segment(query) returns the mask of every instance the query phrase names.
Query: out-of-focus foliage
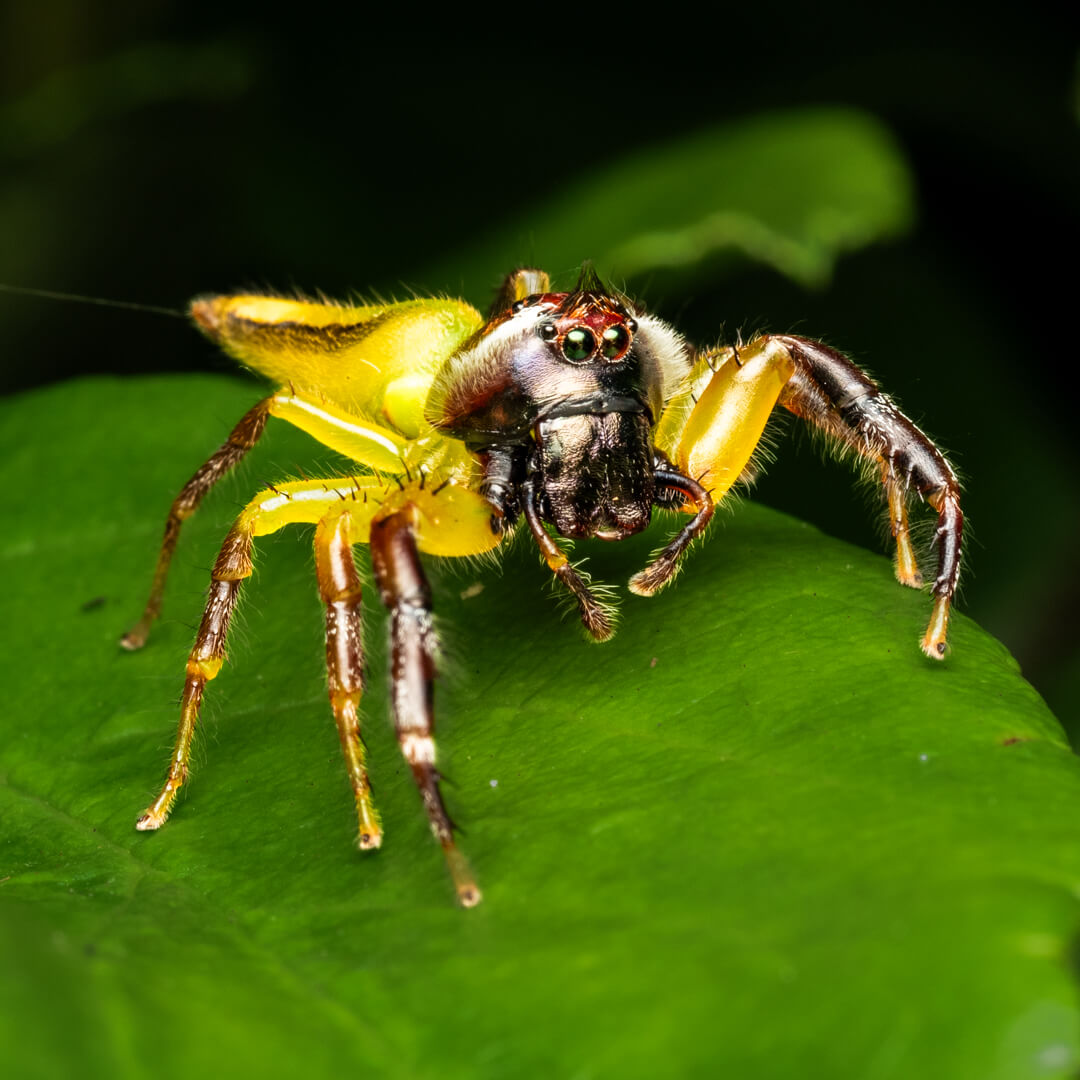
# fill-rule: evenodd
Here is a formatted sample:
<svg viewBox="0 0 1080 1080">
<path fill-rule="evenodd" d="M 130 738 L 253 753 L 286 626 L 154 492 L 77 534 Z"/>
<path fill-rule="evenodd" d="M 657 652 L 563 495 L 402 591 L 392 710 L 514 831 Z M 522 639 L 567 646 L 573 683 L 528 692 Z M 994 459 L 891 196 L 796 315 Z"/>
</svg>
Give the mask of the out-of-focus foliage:
<svg viewBox="0 0 1080 1080">
<path fill-rule="evenodd" d="M 319 616 L 302 532 L 267 542 L 224 676 L 212 689 L 197 777 L 173 822 L 155 838 L 130 830 L 168 755 L 182 662 L 217 541 L 233 510 L 258 483 L 309 468 L 304 441 L 279 431 L 190 528 L 156 640 L 136 658 L 115 651 L 115 638 L 141 602 L 168 498 L 256 394 L 231 382 L 80 383 L 7 404 L 0 463 L 5 470 L 4 719 L 0 730 L 0 1066 L 27 1076 L 219 1073 L 231 1057 L 264 1076 L 359 1068 L 376 1075 L 652 1075 L 673 1070 L 753 1076 L 1028 1078 L 1076 1073 L 1076 773 L 1055 726 L 998 646 L 961 618 L 951 661 L 930 667 L 914 649 L 927 601 L 891 583 L 885 562 L 749 505 L 716 532 L 674 591 L 651 602 L 628 600 L 621 636 L 597 650 L 553 618 L 533 556 L 517 550 L 477 598 L 462 599 L 472 575 L 434 574 L 453 653 L 439 703 L 451 798 L 489 897 L 475 913 L 456 911 L 386 723 L 384 683 L 374 674 L 366 708 L 379 794 L 392 837 L 374 860 L 351 853 L 349 800 L 320 677 Z M 1059 257 L 1080 244 L 1075 33 L 1035 4 L 997 21 L 938 11 L 932 36 L 914 20 L 869 35 L 864 9 L 727 9 L 718 39 L 658 10 L 645 30 L 538 19 L 518 32 L 507 17 L 460 43 L 418 19 L 384 28 L 364 5 L 298 20 L 296 7 L 204 13 L 171 0 L 113 7 L 50 0 L 7 5 L 0 16 L 0 282 L 181 307 L 191 294 L 240 288 L 463 292 L 480 305 L 505 268 L 540 261 L 567 283 L 586 256 L 699 343 L 764 327 L 819 336 L 864 361 L 966 473 L 969 565 L 961 608 L 1003 639 L 1066 722 L 1080 700 L 1080 490 L 1067 332 L 1076 290 Z M 0 296 L 0 372 L 8 391 L 84 374 L 226 368 L 218 353 L 178 322 Z M 777 438 L 777 456 L 754 496 L 866 548 L 882 546 L 845 473 Z M 624 581 L 660 535 L 595 552 L 601 576 Z M 386 669 L 378 632 L 370 636 L 373 674 Z"/>
<path fill-rule="evenodd" d="M 163 621 L 144 652 L 123 654 L 115 639 L 141 603 L 170 483 L 257 391 L 233 380 L 190 378 L 79 382 L 6 403 L 0 424 L 2 480 L 12 514 L 3 541 L 5 623 L 20 619 L 5 678 L 7 717 L 0 740 L 0 1046 L 12 1076 L 189 1077 L 195 1070 L 227 1075 L 444 1077 L 717 1075 L 1021 1080 L 1075 1075 L 1080 1049 L 1069 957 L 1078 922 L 1080 769 L 1058 726 L 1003 648 L 960 615 L 947 664 L 928 662 L 915 644 L 930 606 L 924 596 L 896 585 L 888 562 L 751 503 L 726 516 L 675 586 L 650 601 L 626 597 L 621 632 L 607 646 L 588 645 L 546 594 L 547 576 L 526 544 L 514 547 L 501 575 L 444 562 L 432 574 L 450 661 L 438 694 L 442 761 L 451 805 L 487 895 L 476 911 L 459 910 L 388 725 L 382 614 L 372 597 L 366 732 L 388 842 L 375 857 L 354 851 L 352 804 L 324 691 L 320 612 L 307 539 L 300 529 L 263 542 L 224 674 L 210 687 L 196 774 L 172 821 L 158 835 L 136 834 L 132 822 L 160 777 L 176 717 L 174 703 L 208 565 L 244 493 L 292 464 L 314 469 L 301 436 L 278 431 L 188 526 Z M 589 549 L 597 576 L 625 582 L 672 523 L 632 542 Z M 73 459 L 83 463 L 78 483 L 56 484 Z M 42 499 L 42 477 L 64 497 Z"/>
<path fill-rule="evenodd" d="M 163 43 L 144 44 L 106 56 L 102 60 L 56 71 L 20 97 L 0 106 L 0 160 L 16 161 L 53 151 L 74 137 L 98 130 L 118 118 L 167 102 L 191 100 L 212 102 L 237 96 L 250 86 L 252 72 L 243 51 L 226 42 L 214 41 L 194 48 Z"/>
<path fill-rule="evenodd" d="M 447 253 L 420 277 L 425 283 L 460 282 L 463 291 L 483 298 L 506 269 L 507 251 L 518 251 L 533 264 L 567 273 L 590 257 L 603 273 L 632 286 L 646 275 L 665 270 L 693 271 L 709 257 L 737 255 L 764 264 L 809 287 L 826 283 L 838 258 L 851 250 L 904 233 L 914 217 L 909 170 L 889 133 L 868 115 L 842 110 L 802 110 L 765 116 L 642 147 L 566 186 L 546 201 L 463 251 Z"/>
</svg>

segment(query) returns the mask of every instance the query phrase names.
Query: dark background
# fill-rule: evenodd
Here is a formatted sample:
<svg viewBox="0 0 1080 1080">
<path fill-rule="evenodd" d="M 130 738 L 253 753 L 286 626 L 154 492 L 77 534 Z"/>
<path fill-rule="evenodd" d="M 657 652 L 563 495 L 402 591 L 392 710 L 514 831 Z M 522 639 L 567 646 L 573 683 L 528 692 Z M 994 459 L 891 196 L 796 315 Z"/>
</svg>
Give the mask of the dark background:
<svg viewBox="0 0 1080 1080">
<path fill-rule="evenodd" d="M 261 284 L 344 294 L 351 290 L 459 289 L 460 282 L 424 280 L 424 269 L 505 223 L 522 222 L 545 196 L 637 147 L 772 109 L 836 103 L 864 108 L 885 122 L 898 139 L 915 177 L 918 221 L 907 237 L 845 257 L 829 287 L 811 292 L 760 266 L 706 263 L 695 278 L 648 285 L 649 302 L 697 341 L 714 341 L 722 326 L 792 330 L 825 338 L 856 355 L 946 447 L 967 479 L 970 568 L 960 607 L 1003 639 L 1076 737 L 1080 718 L 1078 625 L 1080 512 L 1072 369 L 1080 190 L 1076 19 L 1030 4 L 1006 17 L 915 13 L 839 6 L 807 14 L 791 6 L 722 12 L 710 26 L 669 8 L 645 21 L 614 10 L 505 9 L 476 29 L 452 20 L 437 24 L 415 9 L 391 15 L 329 8 L 214 7 L 167 2 L 105 7 L 55 0 L 0 7 L 0 282 L 178 308 L 193 294 Z M 232 369 L 197 334 L 157 316 L 0 294 L 0 386 L 8 393 L 86 374 Z M 841 468 L 822 469 L 806 440 L 788 439 L 756 496 L 865 546 L 881 545 L 876 529 Z M 506 250 L 506 267 L 528 258 L 528 250 Z"/>
</svg>

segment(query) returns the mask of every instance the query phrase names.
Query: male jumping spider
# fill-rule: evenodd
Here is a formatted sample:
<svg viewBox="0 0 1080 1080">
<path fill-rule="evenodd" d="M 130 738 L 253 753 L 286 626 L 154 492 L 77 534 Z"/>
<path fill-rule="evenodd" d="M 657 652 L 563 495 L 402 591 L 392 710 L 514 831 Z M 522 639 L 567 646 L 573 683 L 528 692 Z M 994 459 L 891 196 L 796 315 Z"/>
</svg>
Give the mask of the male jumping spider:
<svg viewBox="0 0 1080 1080">
<path fill-rule="evenodd" d="M 461 557 L 490 551 L 523 520 L 550 569 L 575 600 L 588 635 L 602 642 L 614 633 L 610 614 L 552 535 L 620 540 L 646 529 L 654 506 L 685 512 L 690 520 L 628 585 L 638 596 L 652 595 L 671 581 L 689 544 L 705 530 L 717 503 L 746 469 L 774 406 L 782 405 L 880 469 L 897 553 L 896 576 L 903 585 L 923 586 L 908 532 L 906 501 L 913 491 L 938 513 L 933 611 L 920 647 L 934 660 L 944 657 L 950 604 L 957 585 L 962 527 L 958 482 L 945 457 L 861 370 L 827 345 L 794 335 L 761 335 L 743 345 L 696 351 L 672 328 L 608 288 L 587 268 L 571 293 L 552 292 L 546 273 L 524 268 L 507 276 L 488 319 L 463 301 L 433 298 L 359 307 L 255 295 L 201 297 L 190 310 L 201 331 L 246 366 L 268 377 L 278 388 L 243 416 L 223 446 L 189 479 L 171 507 L 148 603 L 140 621 L 121 641 L 129 649 L 141 648 L 159 611 L 167 573 L 181 527 L 213 485 L 255 445 L 270 415 L 285 419 L 360 466 L 355 475 L 283 483 L 258 494 L 235 520 L 213 569 L 209 599 L 187 665 L 178 736 L 163 789 L 135 826 L 154 831 L 165 822 L 188 773 L 192 741 L 205 686 L 222 668 L 227 630 L 242 581 L 251 574 L 253 540 L 293 523 L 313 523 L 317 580 L 325 608 L 329 695 L 355 796 L 361 849 L 379 848 L 383 833 L 371 794 L 358 723 L 363 677 L 361 586 L 351 547 L 367 542 L 381 599 L 391 613 L 393 711 L 397 734 L 463 905 L 474 906 L 481 895 L 455 838 L 440 792 L 432 730 L 436 646 L 429 591 L 418 553 Z"/>
</svg>

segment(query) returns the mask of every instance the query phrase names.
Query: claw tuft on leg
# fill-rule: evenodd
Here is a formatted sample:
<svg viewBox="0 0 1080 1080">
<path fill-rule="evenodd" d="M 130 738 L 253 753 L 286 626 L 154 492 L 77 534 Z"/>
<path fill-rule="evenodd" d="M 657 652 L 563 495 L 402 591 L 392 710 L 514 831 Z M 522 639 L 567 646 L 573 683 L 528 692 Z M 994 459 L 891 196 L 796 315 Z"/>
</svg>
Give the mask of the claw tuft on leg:
<svg viewBox="0 0 1080 1080">
<path fill-rule="evenodd" d="M 172 802 L 175 798 L 176 792 L 167 790 L 136 820 L 135 828 L 139 831 L 155 831 L 165 824 L 170 812 Z"/>
<path fill-rule="evenodd" d="M 650 597 L 655 595 L 674 579 L 676 565 L 672 563 L 657 561 L 629 578 L 628 587 L 631 593 L 641 597 Z"/>
<path fill-rule="evenodd" d="M 947 636 L 950 608 L 949 596 L 937 596 L 935 601 L 931 619 L 921 643 L 921 648 L 925 655 L 936 660 L 943 660 L 949 651 Z"/>
<path fill-rule="evenodd" d="M 922 573 L 916 569 L 912 572 L 905 572 L 898 563 L 896 570 L 896 579 L 900 584 L 917 589 L 921 589 L 924 585 L 924 581 Z"/>
<path fill-rule="evenodd" d="M 119 645 L 127 651 L 136 651 L 144 647 L 148 638 L 150 626 L 148 621 L 142 620 L 119 640 Z"/>
<path fill-rule="evenodd" d="M 476 883 L 471 869 L 466 858 L 451 841 L 450 845 L 444 844 L 444 852 L 446 860 L 455 888 L 458 900 L 462 907 L 469 908 L 477 906 L 482 901 L 482 893 Z"/>
</svg>

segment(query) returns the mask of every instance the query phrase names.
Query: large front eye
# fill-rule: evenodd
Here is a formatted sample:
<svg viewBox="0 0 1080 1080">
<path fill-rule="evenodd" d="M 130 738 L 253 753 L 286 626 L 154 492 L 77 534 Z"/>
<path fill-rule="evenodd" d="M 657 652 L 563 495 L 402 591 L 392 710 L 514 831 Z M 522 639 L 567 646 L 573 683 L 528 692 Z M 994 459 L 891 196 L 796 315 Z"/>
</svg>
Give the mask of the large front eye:
<svg viewBox="0 0 1080 1080">
<path fill-rule="evenodd" d="M 619 325 L 612 325 L 605 329 L 602 338 L 602 353 L 605 358 L 612 359 L 619 357 L 629 346 L 630 338 L 626 327 Z"/>
<path fill-rule="evenodd" d="M 563 340 L 563 354 L 569 360 L 576 362 L 584 361 L 591 357 L 596 348 L 596 340 L 592 332 L 583 327 L 576 327 L 567 332 Z"/>
</svg>

